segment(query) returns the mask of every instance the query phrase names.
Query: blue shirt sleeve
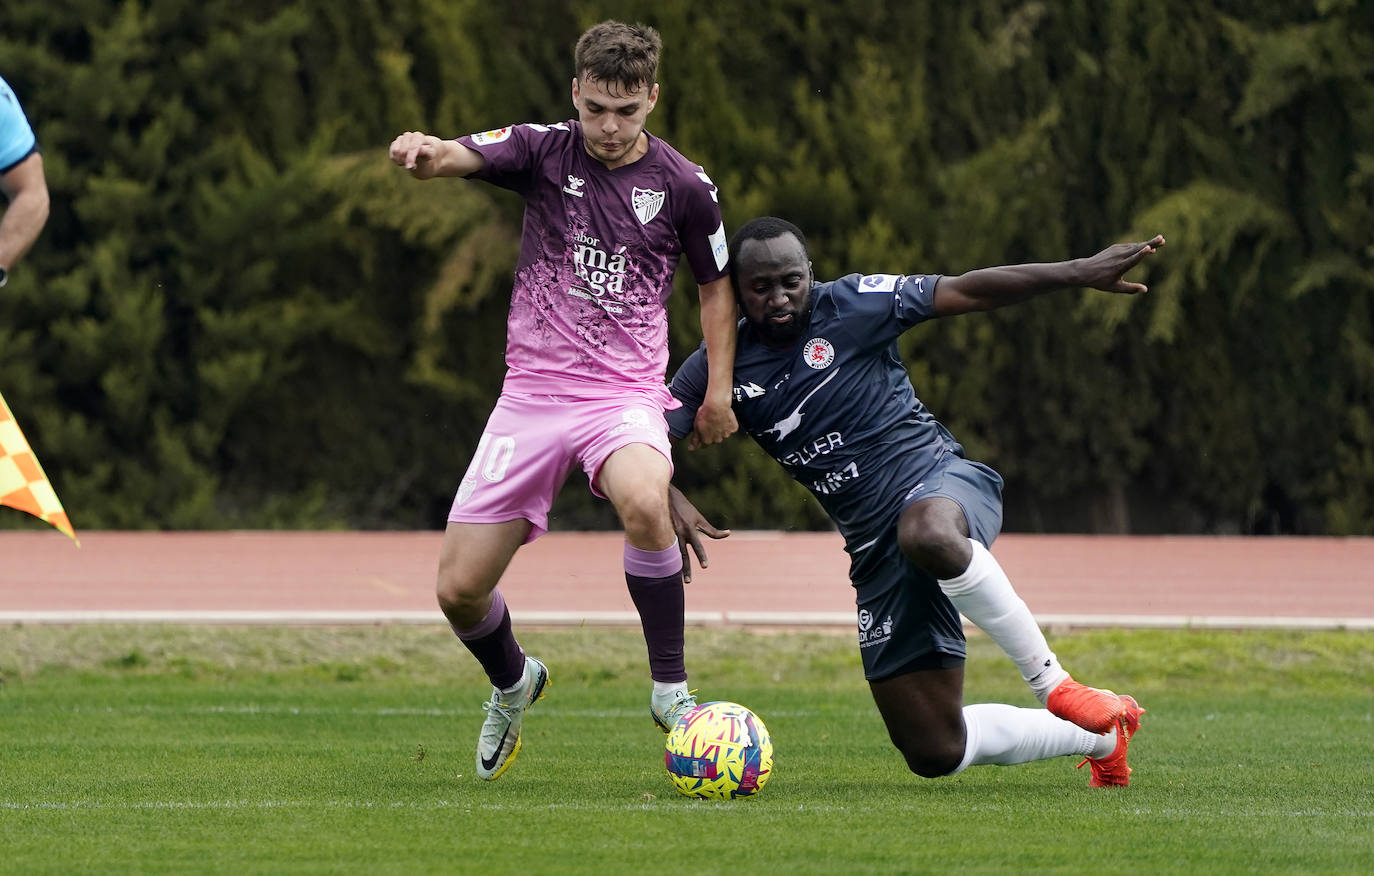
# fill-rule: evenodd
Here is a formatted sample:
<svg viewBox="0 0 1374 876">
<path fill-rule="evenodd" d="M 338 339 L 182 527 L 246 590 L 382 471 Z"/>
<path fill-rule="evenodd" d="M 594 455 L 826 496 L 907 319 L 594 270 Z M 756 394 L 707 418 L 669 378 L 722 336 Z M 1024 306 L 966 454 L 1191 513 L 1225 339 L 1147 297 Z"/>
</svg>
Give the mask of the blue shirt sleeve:
<svg viewBox="0 0 1374 876">
<path fill-rule="evenodd" d="M 703 402 L 708 379 L 708 367 L 704 343 L 679 367 L 668 387 L 673 396 L 681 402 L 681 406 L 665 413 L 670 435 L 679 439 L 686 437 L 693 430 L 696 412 Z"/>
<path fill-rule="evenodd" d="M 906 330 L 921 322 L 935 317 L 933 297 L 938 275 L 851 274 L 830 283 L 830 291 L 837 313 L 852 337 L 870 342 L 875 346 L 885 346 Z"/>
<path fill-rule="evenodd" d="M 17 98 L 4 80 L 0 78 L 0 173 L 8 172 L 12 167 L 30 155 L 36 148 L 36 138 Z"/>
</svg>

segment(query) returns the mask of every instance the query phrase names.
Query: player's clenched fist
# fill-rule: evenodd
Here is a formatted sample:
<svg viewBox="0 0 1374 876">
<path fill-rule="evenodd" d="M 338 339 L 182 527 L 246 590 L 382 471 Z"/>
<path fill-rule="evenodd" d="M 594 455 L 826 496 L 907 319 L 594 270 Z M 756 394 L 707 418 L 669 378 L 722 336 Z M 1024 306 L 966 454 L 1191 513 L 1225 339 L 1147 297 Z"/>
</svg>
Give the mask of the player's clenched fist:
<svg viewBox="0 0 1374 876">
<path fill-rule="evenodd" d="M 428 178 L 435 175 L 435 167 L 442 143 L 438 137 L 420 132 L 408 131 L 396 137 L 390 147 L 390 158 L 395 164 L 409 171 L 418 178 Z"/>
</svg>

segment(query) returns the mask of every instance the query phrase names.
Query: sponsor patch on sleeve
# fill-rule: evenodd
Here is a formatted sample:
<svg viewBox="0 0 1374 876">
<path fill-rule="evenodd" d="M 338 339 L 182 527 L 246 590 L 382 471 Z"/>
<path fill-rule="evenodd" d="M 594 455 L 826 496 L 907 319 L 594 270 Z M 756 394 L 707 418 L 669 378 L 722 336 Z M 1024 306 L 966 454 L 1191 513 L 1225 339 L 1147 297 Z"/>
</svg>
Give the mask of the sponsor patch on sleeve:
<svg viewBox="0 0 1374 876">
<path fill-rule="evenodd" d="M 728 259 L 728 246 L 724 226 L 722 221 L 717 230 L 708 236 L 708 241 L 711 246 L 715 261 L 718 270 L 723 269 Z"/>
<path fill-rule="evenodd" d="M 508 126 L 498 129 L 472 134 L 471 138 L 474 145 L 483 146 L 496 144 L 505 141 L 511 134 L 512 128 Z"/>
<path fill-rule="evenodd" d="M 864 293 L 894 292 L 903 279 L 902 275 L 880 274 L 862 276 L 858 284 L 858 291 Z"/>
</svg>

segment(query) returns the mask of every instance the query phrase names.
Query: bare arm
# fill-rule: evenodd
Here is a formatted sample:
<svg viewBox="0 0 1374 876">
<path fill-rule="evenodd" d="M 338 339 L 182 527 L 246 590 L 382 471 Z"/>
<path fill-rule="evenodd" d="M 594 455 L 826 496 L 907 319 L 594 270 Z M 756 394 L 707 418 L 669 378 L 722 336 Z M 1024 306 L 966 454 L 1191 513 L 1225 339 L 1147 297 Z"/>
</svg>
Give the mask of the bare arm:
<svg viewBox="0 0 1374 876">
<path fill-rule="evenodd" d="M 700 291 L 702 333 L 705 341 L 708 365 L 708 383 L 704 400 L 697 412 L 694 424 L 695 444 L 712 444 L 721 442 L 739 428 L 732 409 L 733 387 L 733 365 L 735 354 L 738 314 L 730 278 L 726 276 L 701 286 Z"/>
<path fill-rule="evenodd" d="M 480 153 L 465 146 L 455 140 L 446 140 L 420 132 L 405 132 L 394 139 L 389 150 L 390 159 L 399 166 L 407 170 L 417 179 L 428 179 L 436 177 L 465 177 L 481 169 L 486 162 Z"/>
<path fill-rule="evenodd" d="M 1157 235 L 1147 242 L 1115 244 L 1090 257 L 1053 263 L 1037 263 L 985 268 L 959 275 L 942 277 L 937 283 L 934 295 L 934 307 L 938 316 L 947 316 L 980 310 L 988 310 L 1023 301 L 1040 294 L 1064 287 L 1088 287 L 1121 294 L 1136 294 L 1148 291 L 1146 285 L 1124 281 L 1123 275 L 1147 256 L 1166 244 L 1164 236 Z"/>
<path fill-rule="evenodd" d="M 0 268 L 10 270 L 29 249 L 42 231 L 49 214 L 49 195 L 46 183 L 41 155 L 36 151 L 0 177 L 0 187 L 9 202 L 0 221 Z"/>
</svg>

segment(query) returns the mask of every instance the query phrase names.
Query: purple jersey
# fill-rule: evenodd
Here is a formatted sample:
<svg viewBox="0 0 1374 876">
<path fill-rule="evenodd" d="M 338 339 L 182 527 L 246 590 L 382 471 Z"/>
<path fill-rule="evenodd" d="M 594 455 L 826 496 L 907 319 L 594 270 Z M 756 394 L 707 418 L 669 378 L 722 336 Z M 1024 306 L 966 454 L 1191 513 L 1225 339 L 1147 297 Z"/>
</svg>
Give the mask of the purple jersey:
<svg viewBox="0 0 1374 876">
<path fill-rule="evenodd" d="M 515 274 L 508 324 L 505 391 L 593 398 L 615 397 L 630 389 L 648 393 L 670 408 L 676 404 L 663 386 L 668 355 L 666 303 L 679 259 L 684 253 L 698 285 L 726 276 L 727 242 L 714 186 L 701 167 L 687 160 L 664 141 L 649 135 L 647 154 L 630 164 L 611 170 L 584 151 L 581 123 L 572 120 L 549 125 L 525 124 L 462 137 L 457 141 L 483 154 L 485 166 L 472 176 L 519 193 L 526 201 L 520 255 Z"/>
</svg>

